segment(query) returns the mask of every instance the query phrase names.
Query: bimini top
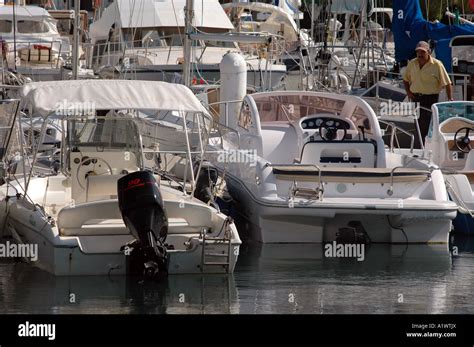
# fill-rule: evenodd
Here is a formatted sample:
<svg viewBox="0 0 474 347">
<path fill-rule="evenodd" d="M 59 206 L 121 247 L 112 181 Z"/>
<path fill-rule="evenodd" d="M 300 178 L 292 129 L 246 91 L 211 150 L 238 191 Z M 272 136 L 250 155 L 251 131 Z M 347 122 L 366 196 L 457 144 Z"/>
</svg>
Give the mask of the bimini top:
<svg viewBox="0 0 474 347">
<path fill-rule="evenodd" d="M 197 112 L 207 114 L 206 110 L 191 90 L 183 85 L 152 81 L 120 80 L 75 80 L 71 81 L 37 82 L 26 84 L 20 91 L 24 106 L 29 106 L 44 117 L 56 112 L 60 109 L 64 109 L 64 105 L 72 105 L 78 108 L 82 105 L 91 105 L 96 110 L 113 110 L 126 109 L 172 111 Z"/>
</svg>

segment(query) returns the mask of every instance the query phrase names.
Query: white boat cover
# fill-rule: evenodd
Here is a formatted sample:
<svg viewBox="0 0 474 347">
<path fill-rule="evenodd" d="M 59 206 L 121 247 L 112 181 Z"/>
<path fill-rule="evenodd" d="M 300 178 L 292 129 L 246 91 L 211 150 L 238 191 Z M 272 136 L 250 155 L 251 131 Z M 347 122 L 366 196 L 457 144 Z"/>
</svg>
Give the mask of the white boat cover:
<svg viewBox="0 0 474 347">
<path fill-rule="evenodd" d="M 36 6 L 20 6 L 16 5 L 15 8 L 15 15 L 18 20 L 29 19 L 33 20 L 48 19 L 53 19 L 51 15 L 44 9 L 40 7 Z M 12 19 L 13 15 L 13 6 L 0 6 L 0 19 Z"/>
<path fill-rule="evenodd" d="M 168 27 L 184 27 L 184 14 L 185 0 L 116 0 L 106 8 L 101 18 L 90 26 L 90 35 L 93 40 L 107 39 L 111 27 L 114 25 L 119 28 L 145 28 Z M 233 30 L 234 27 L 225 13 L 220 3 L 216 0 L 203 0 L 194 2 L 194 13 L 193 26 L 200 28 L 211 28 L 229 30 Z"/>
<path fill-rule="evenodd" d="M 19 91 L 25 106 L 30 106 L 44 118 L 67 105 L 72 105 L 76 107 L 83 105 L 92 105 L 95 110 L 113 110 L 128 109 L 197 112 L 208 114 L 204 107 L 190 89 L 183 85 L 164 82 L 152 81 L 122 80 L 75 80 L 71 81 L 35 82 L 26 85 Z"/>
</svg>

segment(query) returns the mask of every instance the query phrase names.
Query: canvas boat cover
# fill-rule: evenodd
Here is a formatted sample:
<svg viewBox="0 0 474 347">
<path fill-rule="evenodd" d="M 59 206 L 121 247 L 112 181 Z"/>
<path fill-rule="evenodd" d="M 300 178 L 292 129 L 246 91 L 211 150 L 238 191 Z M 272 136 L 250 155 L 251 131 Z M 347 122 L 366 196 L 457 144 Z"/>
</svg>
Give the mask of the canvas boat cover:
<svg viewBox="0 0 474 347">
<path fill-rule="evenodd" d="M 120 80 L 75 80 L 71 81 L 37 82 L 26 84 L 20 91 L 24 104 L 32 107 L 44 117 L 56 112 L 63 105 L 93 104 L 95 110 L 127 109 L 180 111 L 187 112 L 199 112 L 207 114 L 206 110 L 191 90 L 183 85 L 164 82 L 152 81 Z"/>
</svg>

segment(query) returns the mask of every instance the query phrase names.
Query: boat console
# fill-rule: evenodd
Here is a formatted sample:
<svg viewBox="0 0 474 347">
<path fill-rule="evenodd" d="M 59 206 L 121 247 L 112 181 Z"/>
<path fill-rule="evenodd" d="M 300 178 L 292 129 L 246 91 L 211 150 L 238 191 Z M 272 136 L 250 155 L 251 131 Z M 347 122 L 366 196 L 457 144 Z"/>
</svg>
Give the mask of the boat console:
<svg viewBox="0 0 474 347">
<path fill-rule="evenodd" d="M 299 121 L 299 127 L 303 134 L 304 143 L 317 140 L 330 141 L 343 141 L 347 139 L 352 139 L 352 136 L 347 137 L 349 129 L 355 129 L 355 126 L 347 121 L 343 120 L 332 115 L 323 115 L 313 115 L 301 118 Z"/>
<path fill-rule="evenodd" d="M 318 114 L 301 118 L 298 122 L 297 131 L 301 137 L 301 153 L 299 162 L 302 164 L 314 164 L 320 166 L 340 166 L 363 167 L 375 167 L 376 144 L 366 138 L 365 130 L 362 126 L 357 129 L 355 125 L 351 120 L 339 118 L 336 114 Z"/>
</svg>

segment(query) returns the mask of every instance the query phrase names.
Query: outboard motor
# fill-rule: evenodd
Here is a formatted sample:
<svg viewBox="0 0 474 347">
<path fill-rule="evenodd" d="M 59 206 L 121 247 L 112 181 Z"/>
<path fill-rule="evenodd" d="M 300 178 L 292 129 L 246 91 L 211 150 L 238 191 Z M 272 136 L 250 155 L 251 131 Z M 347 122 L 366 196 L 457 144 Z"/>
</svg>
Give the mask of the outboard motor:
<svg viewBox="0 0 474 347">
<path fill-rule="evenodd" d="M 128 272 L 132 275 L 138 275 L 142 274 L 146 279 L 154 279 L 159 276 L 166 275 L 168 271 L 168 257 L 164 243 L 167 236 L 168 228 L 168 222 L 161 193 L 158 185 L 152 173 L 147 171 L 139 171 L 127 175 L 118 180 L 118 197 L 119 207 L 125 224 L 132 234 L 137 239 L 122 247 L 122 250 L 128 248 Z"/>
</svg>

